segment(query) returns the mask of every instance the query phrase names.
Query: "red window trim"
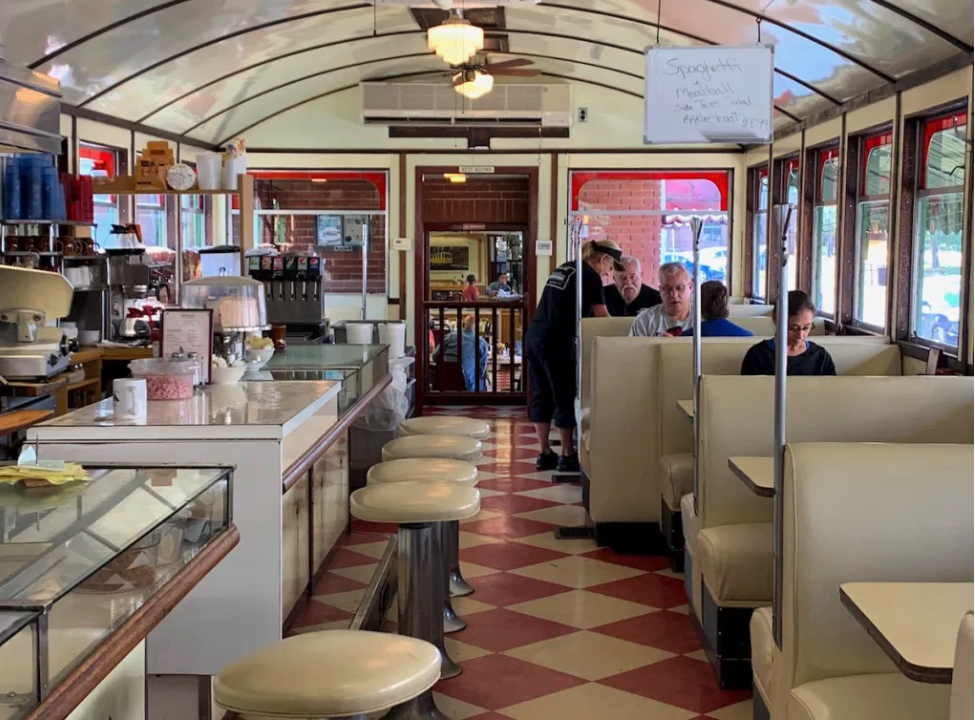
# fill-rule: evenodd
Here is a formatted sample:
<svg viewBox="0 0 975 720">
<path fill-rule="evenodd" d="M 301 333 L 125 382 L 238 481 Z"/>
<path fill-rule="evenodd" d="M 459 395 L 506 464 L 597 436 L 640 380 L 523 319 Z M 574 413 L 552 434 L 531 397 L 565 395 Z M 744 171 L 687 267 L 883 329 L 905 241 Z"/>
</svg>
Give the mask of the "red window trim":
<svg viewBox="0 0 975 720">
<path fill-rule="evenodd" d="M 86 144 L 82 141 L 79 146 L 79 158 L 89 159 L 95 162 L 95 169 L 104 170 L 110 178 L 116 176 L 116 164 L 119 150 L 110 148 Z M 100 203 L 104 206 L 109 203 L 113 205 L 117 204 L 117 196 L 113 195 L 109 195 L 108 203 Z M 80 169 L 76 168 L 76 172 L 80 175 Z M 94 196 L 97 197 L 106 197 L 104 196 Z"/>
<path fill-rule="evenodd" d="M 571 194 L 570 199 L 570 207 L 573 212 L 579 212 L 579 194 L 586 183 L 596 180 L 623 181 L 678 180 L 708 180 L 718 187 L 720 198 L 720 210 L 729 211 L 729 171 L 702 171 L 698 172 L 676 171 L 573 171 L 570 175 Z"/>
<path fill-rule="evenodd" d="M 837 202 L 836 198 L 830 201 L 823 200 L 824 173 L 826 164 L 832 159 L 839 159 L 839 147 L 831 147 L 819 151 L 817 158 L 817 165 L 816 192 L 815 194 L 816 202 L 821 204 Z M 837 197 L 839 193 L 839 177 L 837 177 Z"/>
<path fill-rule="evenodd" d="M 924 123 L 923 132 L 922 157 L 922 168 L 921 189 L 927 190 L 927 170 L 929 149 L 931 140 L 936 133 L 956 127 L 961 127 L 967 125 L 967 111 L 960 111 L 928 120 Z"/>
<path fill-rule="evenodd" d="M 788 198 L 789 180 L 793 171 L 795 171 L 797 178 L 799 173 L 799 158 L 791 158 L 781 162 L 782 174 L 781 178 L 783 195 Z"/>
<path fill-rule="evenodd" d="M 768 178 L 769 174 L 768 165 L 759 168 L 756 175 L 755 201 L 755 212 L 767 212 L 770 201 L 769 195 Z M 766 207 L 762 209 L 761 204 L 762 186 L 763 180 L 765 181 Z"/>
<path fill-rule="evenodd" d="M 860 190 L 862 195 L 867 186 L 867 174 L 870 155 L 875 149 L 888 145 L 892 145 L 893 135 L 891 131 L 886 132 L 864 137 L 860 162 Z M 890 187 L 892 178 L 888 178 L 888 187 Z"/>
<path fill-rule="evenodd" d="M 326 171 L 269 171 L 248 172 L 257 180 L 322 180 L 326 181 L 351 180 L 363 180 L 371 183 L 376 189 L 379 195 L 379 211 L 387 211 L 387 174 L 383 172 Z M 232 199 L 232 209 L 239 209 L 239 197 L 234 195 Z M 368 210 L 363 212 L 368 215 Z"/>
</svg>

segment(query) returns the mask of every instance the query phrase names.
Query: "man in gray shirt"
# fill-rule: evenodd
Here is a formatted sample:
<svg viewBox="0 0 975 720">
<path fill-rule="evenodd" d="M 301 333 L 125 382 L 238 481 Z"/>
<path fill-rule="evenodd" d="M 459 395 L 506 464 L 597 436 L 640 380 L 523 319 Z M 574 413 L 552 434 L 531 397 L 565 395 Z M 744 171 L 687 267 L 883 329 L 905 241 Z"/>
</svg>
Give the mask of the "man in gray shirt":
<svg viewBox="0 0 975 720">
<path fill-rule="evenodd" d="M 662 297 L 662 303 L 643 310 L 636 316 L 630 330 L 630 336 L 639 336 L 648 337 L 664 335 L 680 335 L 684 330 L 693 327 L 693 319 L 691 311 L 691 302 L 693 291 L 693 284 L 685 267 L 679 262 L 663 264 L 659 269 L 659 290 Z"/>
</svg>

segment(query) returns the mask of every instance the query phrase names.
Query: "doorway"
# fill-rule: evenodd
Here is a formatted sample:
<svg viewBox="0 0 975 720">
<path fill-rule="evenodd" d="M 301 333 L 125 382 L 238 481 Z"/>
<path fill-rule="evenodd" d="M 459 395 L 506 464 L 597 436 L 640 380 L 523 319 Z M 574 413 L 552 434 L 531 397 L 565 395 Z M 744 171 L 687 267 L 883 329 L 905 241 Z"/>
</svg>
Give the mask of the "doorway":
<svg viewBox="0 0 975 720">
<path fill-rule="evenodd" d="M 443 172 L 420 174 L 417 220 L 416 287 L 418 369 L 417 378 L 417 404 L 525 404 L 527 397 L 527 380 L 522 355 L 523 339 L 533 310 L 535 264 L 534 259 L 534 177 L 529 173 L 472 178 L 461 184 L 444 179 Z"/>
</svg>

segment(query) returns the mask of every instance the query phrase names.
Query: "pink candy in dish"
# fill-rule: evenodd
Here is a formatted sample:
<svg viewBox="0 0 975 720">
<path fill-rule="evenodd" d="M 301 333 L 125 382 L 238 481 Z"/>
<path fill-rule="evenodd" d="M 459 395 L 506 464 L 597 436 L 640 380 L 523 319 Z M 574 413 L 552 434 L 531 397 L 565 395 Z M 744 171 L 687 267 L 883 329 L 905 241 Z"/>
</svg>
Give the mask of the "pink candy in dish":
<svg viewBox="0 0 975 720">
<path fill-rule="evenodd" d="M 146 378 L 147 390 L 147 397 L 148 401 L 165 400 L 180 400 L 192 398 L 194 389 L 194 366 L 195 360 L 185 360 L 162 358 L 132 360 L 129 367 L 134 378 Z"/>
</svg>

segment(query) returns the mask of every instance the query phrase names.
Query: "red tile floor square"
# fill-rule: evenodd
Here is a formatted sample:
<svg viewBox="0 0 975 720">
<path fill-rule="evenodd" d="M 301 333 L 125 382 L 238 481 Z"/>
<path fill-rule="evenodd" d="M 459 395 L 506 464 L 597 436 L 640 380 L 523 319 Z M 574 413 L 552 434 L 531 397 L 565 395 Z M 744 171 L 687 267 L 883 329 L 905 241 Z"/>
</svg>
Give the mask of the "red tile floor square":
<svg viewBox="0 0 975 720">
<path fill-rule="evenodd" d="M 506 542 L 481 545 L 461 550 L 460 555 L 461 560 L 470 563 L 499 570 L 511 570 L 541 563 L 567 556 L 566 553 L 532 546 L 521 543 Z"/>
<path fill-rule="evenodd" d="M 462 663 L 464 672 L 456 678 L 440 681 L 436 687 L 438 692 L 485 709 L 496 710 L 574 687 L 586 682 L 580 678 L 507 656 L 495 654 Z"/>
<path fill-rule="evenodd" d="M 562 585 L 533 579 L 503 572 L 493 574 L 475 578 L 468 578 L 469 583 L 475 588 L 475 593 L 470 598 L 500 607 L 526 602 L 566 592 L 568 588 Z"/>
<path fill-rule="evenodd" d="M 589 587 L 589 591 L 658 608 L 671 608 L 687 604 L 687 598 L 682 580 L 651 573 L 647 573 L 635 577 Z"/>
<path fill-rule="evenodd" d="M 601 680 L 602 684 L 695 712 L 708 713 L 730 705 L 737 704 L 750 697 L 750 692 L 746 690 L 725 691 L 719 687 L 709 664 L 688 657 L 680 656 L 646 666 Z"/>
<path fill-rule="evenodd" d="M 682 614 L 668 611 L 659 611 L 593 628 L 594 632 L 624 640 L 638 643 L 678 654 L 686 654 L 700 649 L 700 642 L 687 616 Z"/>
<path fill-rule="evenodd" d="M 548 523 L 505 515 L 482 520 L 476 520 L 462 525 L 462 530 L 471 533 L 495 537 L 512 538 L 521 538 L 553 530 L 553 525 Z"/>
<path fill-rule="evenodd" d="M 502 608 L 472 614 L 467 620 L 468 626 L 465 630 L 449 635 L 454 640 L 493 652 L 502 652 L 534 643 L 577 632 L 576 628 L 559 623 L 537 618 Z"/>
</svg>

